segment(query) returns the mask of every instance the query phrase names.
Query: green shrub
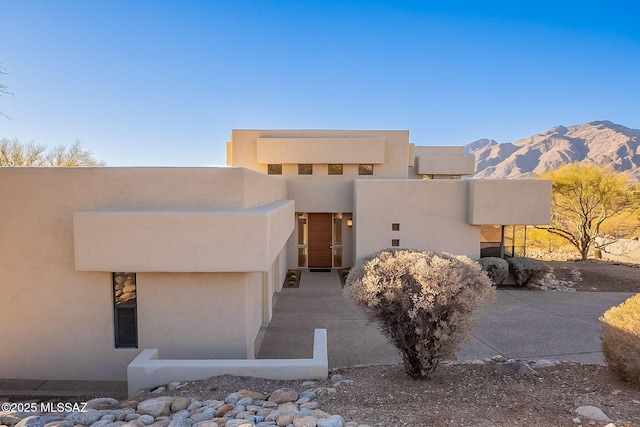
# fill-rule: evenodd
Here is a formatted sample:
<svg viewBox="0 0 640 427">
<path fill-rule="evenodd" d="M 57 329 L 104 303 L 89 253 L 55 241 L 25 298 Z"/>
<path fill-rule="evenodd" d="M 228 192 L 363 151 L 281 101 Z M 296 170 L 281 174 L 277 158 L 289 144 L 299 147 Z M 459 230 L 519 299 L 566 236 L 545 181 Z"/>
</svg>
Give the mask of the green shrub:
<svg viewBox="0 0 640 427">
<path fill-rule="evenodd" d="M 534 259 L 522 257 L 514 257 L 508 259 L 509 267 L 515 278 L 516 284 L 518 286 L 524 286 L 537 283 L 550 271 L 550 267 L 545 262 Z"/>
<path fill-rule="evenodd" d="M 600 319 L 603 324 L 600 337 L 605 360 L 610 371 L 620 379 L 640 385 L 640 294 L 636 294 L 618 306 L 613 307 L 606 311 Z"/>
<path fill-rule="evenodd" d="M 377 323 L 384 335 L 400 350 L 407 374 L 414 378 L 424 378 L 434 371 L 441 360 L 454 358 L 459 343 L 468 338 L 472 325 L 472 311 L 481 304 L 494 296 L 495 291 L 490 280 L 477 263 L 466 258 L 440 253 L 387 249 L 365 258 L 352 269 L 348 277 L 344 293 L 364 309 L 369 320 Z"/>
<path fill-rule="evenodd" d="M 495 285 L 499 285 L 503 283 L 507 279 L 509 271 L 509 265 L 507 261 L 501 258 L 497 257 L 484 257 L 486 258 L 481 258 L 478 262 L 483 270 L 484 270 Z"/>
</svg>

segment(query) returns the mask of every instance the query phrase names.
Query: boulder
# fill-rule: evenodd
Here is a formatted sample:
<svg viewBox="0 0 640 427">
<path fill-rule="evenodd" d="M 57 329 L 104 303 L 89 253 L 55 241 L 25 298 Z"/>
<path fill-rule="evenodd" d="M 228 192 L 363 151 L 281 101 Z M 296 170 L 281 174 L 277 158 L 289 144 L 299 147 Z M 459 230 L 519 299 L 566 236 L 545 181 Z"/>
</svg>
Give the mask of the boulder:
<svg viewBox="0 0 640 427">
<path fill-rule="evenodd" d="M 168 416 L 171 411 L 171 407 L 176 397 L 162 396 L 159 397 L 148 399 L 139 403 L 137 408 L 137 412 L 141 414 L 145 414 L 153 416 L 154 418 L 162 416 Z"/>
<path fill-rule="evenodd" d="M 298 399 L 299 395 L 295 390 L 288 388 L 282 388 L 276 390 L 269 396 L 268 401 L 280 404 L 281 403 L 290 402 L 294 402 Z"/>
</svg>

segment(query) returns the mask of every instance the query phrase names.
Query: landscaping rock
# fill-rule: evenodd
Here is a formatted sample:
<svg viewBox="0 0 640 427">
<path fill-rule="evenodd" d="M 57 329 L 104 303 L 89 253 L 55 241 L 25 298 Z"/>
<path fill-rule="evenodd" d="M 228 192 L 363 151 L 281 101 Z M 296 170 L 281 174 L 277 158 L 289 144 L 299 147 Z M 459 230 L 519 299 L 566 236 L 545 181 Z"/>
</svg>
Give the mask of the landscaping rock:
<svg viewBox="0 0 640 427">
<path fill-rule="evenodd" d="M 276 403 L 294 402 L 299 398 L 298 394 L 295 390 L 288 388 L 282 388 L 274 391 L 269 397 L 268 401 Z"/>
<path fill-rule="evenodd" d="M 16 425 L 16 427 L 43 427 L 46 423 L 42 416 L 29 416 L 19 421 Z"/>
<path fill-rule="evenodd" d="M 538 373 L 525 362 L 517 361 L 512 361 L 514 362 L 509 362 L 497 364 L 496 367 L 498 373 L 504 375 L 538 375 Z"/>
<path fill-rule="evenodd" d="M 0 427 L 271 427 L 275 426 L 290 427 L 344 427 L 344 421 L 341 416 L 329 414 L 319 409 L 317 399 L 320 389 L 308 390 L 300 393 L 290 388 L 280 388 L 269 394 L 269 400 L 265 400 L 265 394 L 249 390 L 243 390 L 228 395 L 224 402 L 220 400 L 208 400 L 203 402 L 184 396 L 160 396 L 140 401 L 128 400 L 121 403 L 112 398 L 100 398 L 89 400 L 87 411 L 62 414 L 35 415 L 31 413 L 0 413 Z M 341 377 L 335 377 L 342 385 L 352 382 Z M 175 383 L 171 387 L 177 390 Z"/>
<path fill-rule="evenodd" d="M 119 403 L 116 399 L 110 398 L 98 398 L 87 401 L 86 404 L 85 409 L 91 409 L 102 410 L 115 409 L 119 407 Z"/>
<path fill-rule="evenodd" d="M 293 419 L 293 426 L 296 427 L 316 427 L 316 421 L 314 418 L 310 417 L 303 417 L 301 418 L 297 418 Z"/>
<path fill-rule="evenodd" d="M 249 398 L 253 400 L 264 400 L 265 396 L 261 393 L 253 391 L 247 390 L 240 390 L 238 393 L 241 399 L 244 398 Z"/>
<path fill-rule="evenodd" d="M 178 412 L 183 410 L 187 410 L 191 402 L 189 398 L 183 397 L 176 397 L 174 401 L 172 403 L 170 409 L 172 413 L 174 412 Z"/>
<path fill-rule="evenodd" d="M 283 414 L 279 416 L 278 416 L 276 421 L 278 426 L 281 427 L 285 427 L 293 423 L 293 416 L 288 414 Z"/>
<path fill-rule="evenodd" d="M 587 418 L 591 420 L 605 422 L 610 422 L 611 420 L 602 410 L 594 406 L 581 406 L 574 411 L 580 416 Z"/>
<path fill-rule="evenodd" d="M 65 419 L 65 420 L 50 422 L 46 424 L 45 423 L 45 427 L 73 427 L 74 423 L 72 421 L 68 420 Z"/>
<path fill-rule="evenodd" d="M 319 419 L 316 425 L 316 427 L 343 427 L 344 425 L 344 420 L 341 416 L 337 415 L 333 415 L 327 418 Z"/>
<path fill-rule="evenodd" d="M 215 417 L 224 417 L 226 414 L 234 409 L 234 406 L 231 404 L 224 404 L 217 409 L 215 413 Z"/>
<path fill-rule="evenodd" d="M 151 415 L 143 414 L 145 415 L 140 415 L 137 420 L 146 426 L 148 426 L 154 423 L 154 419 Z"/>
<path fill-rule="evenodd" d="M 137 409 L 137 413 L 150 415 L 154 417 L 167 416 L 171 413 L 171 406 L 175 399 L 175 397 L 163 396 L 162 397 L 152 398 L 139 403 Z"/>
<path fill-rule="evenodd" d="M 74 425 L 81 424 L 81 425 L 90 426 L 101 418 L 104 414 L 101 412 L 94 409 L 89 409 L 84 412 L 75 412 L 66 417 L 66 418 L 74 423 Z"/>
<path fill-rule="evenodd" d="M 175 417 L 171 422 L 168 427 L 191 427 L 191 422 L 187 419 L 189 418 L 185 417 L 179 416 L 180 417 Z"/>
</svg>

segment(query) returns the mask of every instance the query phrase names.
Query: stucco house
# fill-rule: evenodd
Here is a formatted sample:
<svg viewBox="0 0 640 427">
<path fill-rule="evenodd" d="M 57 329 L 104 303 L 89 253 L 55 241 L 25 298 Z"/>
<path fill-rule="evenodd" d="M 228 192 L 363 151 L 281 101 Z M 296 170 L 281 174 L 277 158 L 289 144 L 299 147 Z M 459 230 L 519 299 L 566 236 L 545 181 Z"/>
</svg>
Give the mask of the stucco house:
<svg viewBox="0 0 640 427">
<path fill-rule="evenodd" d="M 496 227 L 550 223 L 551 184 L 547 181 L 459 179 L 474 172 L 474 158 L 463 154 L 463 147 L 417 147 L 409 142 L 409 131 L 234 130 L 227 145 L 227 168 L 0 168 L 0 287 L 2 299 L 3 350 L 0 354 L 0 378 L 125 380 L 127 366 L 144 348 L 158 348 L 165 358 L 253 358 L 257 352 L 256 339 L 271 319 L 274 297 L 280 290 L 288 268 L 348 268 L 364 256 L 390 246 L 451 252 L 477 259 L 481 254 L 483 226 Z"/>
</svg>

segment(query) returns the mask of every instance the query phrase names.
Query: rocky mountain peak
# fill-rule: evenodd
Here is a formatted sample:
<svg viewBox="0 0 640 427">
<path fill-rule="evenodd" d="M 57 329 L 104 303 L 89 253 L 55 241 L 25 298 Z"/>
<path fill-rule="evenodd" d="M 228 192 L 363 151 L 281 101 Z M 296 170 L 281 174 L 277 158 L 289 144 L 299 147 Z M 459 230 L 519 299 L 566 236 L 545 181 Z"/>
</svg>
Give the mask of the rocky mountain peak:
<svg viewBox="0 0 640 427">
<path fill-rule="evenodd" d="M 566 127 L 560 125 L 538 134 L 510 143 L 500 143 L 486 138 L 473 142 L 465 147 L 465 152 L 476 157 L 476 178 L 520 178 L 534 176 L 567 163 L 580 162 L 588 162 L 611 165 L 616 171 L 627 172 L 630 180 L 640 181 L 640 130 L 630 128 L 604 120 Z"/>
</svg>

